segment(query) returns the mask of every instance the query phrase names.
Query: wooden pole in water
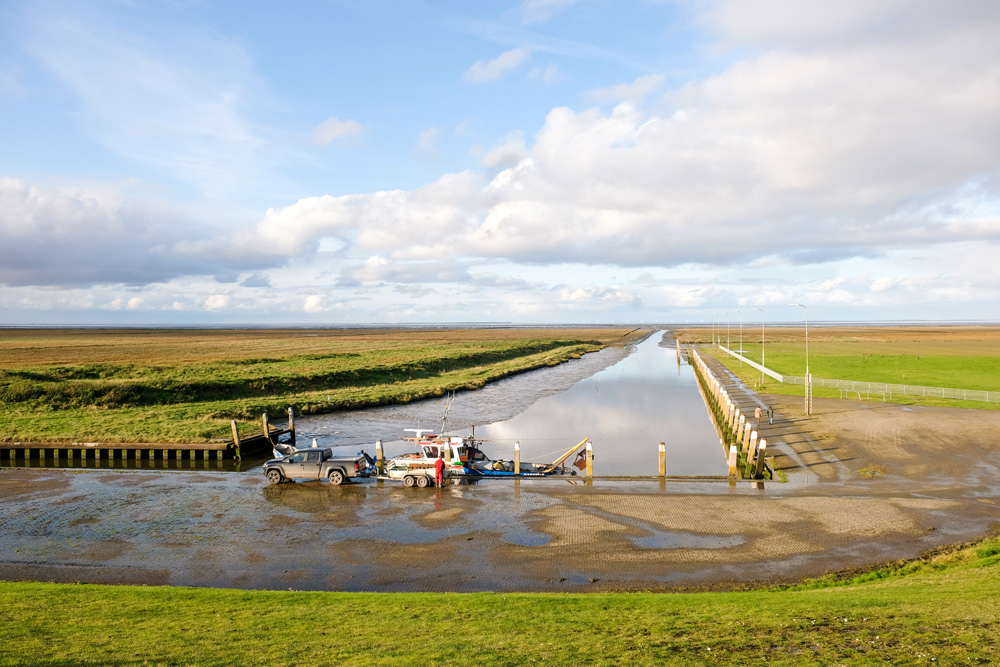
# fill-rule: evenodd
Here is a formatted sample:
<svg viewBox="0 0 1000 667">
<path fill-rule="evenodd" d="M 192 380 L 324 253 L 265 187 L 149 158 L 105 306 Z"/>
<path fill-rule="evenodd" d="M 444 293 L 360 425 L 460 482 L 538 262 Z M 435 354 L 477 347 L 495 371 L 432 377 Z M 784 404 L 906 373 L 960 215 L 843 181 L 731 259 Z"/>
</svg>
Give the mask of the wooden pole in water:
<svg viewBox="0 0 1000 667">
<path fill-rule="evenodd" d="M 730 446 L 728 463 L 729 471 L 729 477 L 734 478 L 736 475 L 738 460 L 738 451 L 737 446 L 734 444 Z"/>
<path fill-rule="evenodd" d="M 270 428 L 268 415 L 266 413 L 262 413 L 262 419 L 263 431 L 264 437 L 270 441 Z"/>
<path fill-rule="evenodd" d="M 294 446 L 296 442 L 294 424 L 294 410 L 292 407 L 288 407 L 287 411 L 288 415 L 288 423 L 287 428 L 290 433 L 290 443 Z"/>
<path fill-rule="evenodd" d="M 231 426 L 233 434 L 234 450 L 234 456 L 237 460 L 241 459 L 241 445 L 240 441 L 239 428 L 236 420 L 231 420 Z"/>
<path fill-rule="evenodd" d="M 658 447 L 659 457 L 659 476 L 663 479 L 666 475 L 666 452 L 665 443 L 661 442 Z"/>
<path fill-rule="evenodd" d="M 586 446 L 585 452 L 586 456 L 586 477 L 592 478 L 593 474 L 593 450 L 592 445 L 589 441 Z"/>
<path fill-rule="evenodd" d="M 513 471 L 515 476 L 520 476 L 520 447 L 519 442 L 515 442 L 514 447 L 514 469 Z"/>
<path fill-rule="evenodd" d="M 378 439 L 375 444 L 376 458 L 376 466 L 378 470 L 379 474 L 383 474 L 384 470 L 384 460 L 383 443 L 381 439 Z"/>
<path fill-rule="evenodd" d="M 763 477 L 763 473 L 766 453 L 766 439 L 761 439 L 757 453 L 757 457 L 754 472 L 754 479 L 760 479 Z"/>
<path fill-rule="evenodd" d="M 752 431 L 750 436 L 750 440 L 749 447 L 747 453 L 747 461 L 749 462 L 754 456 L 757 449 L 758 431 Z"/>
</svg>

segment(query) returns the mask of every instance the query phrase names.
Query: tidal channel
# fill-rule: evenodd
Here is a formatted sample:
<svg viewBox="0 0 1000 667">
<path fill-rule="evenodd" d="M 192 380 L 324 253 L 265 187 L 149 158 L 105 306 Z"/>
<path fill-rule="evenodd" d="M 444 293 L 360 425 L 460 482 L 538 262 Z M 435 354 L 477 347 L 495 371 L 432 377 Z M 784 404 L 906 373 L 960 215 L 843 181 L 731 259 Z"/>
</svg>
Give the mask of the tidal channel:
<svg viewBox="0 0 1000 667">
<path fill-rule="evenodd" d="M 485 439 L 483 450 L 493 459 L 513 460 L 515 442 L 520 444 L 522 461 L 549 462 L 588 436 L 594 446 L 594 476 L 657 476 L 659 442 L 665 442 L 668 477 L 726 476 L 725 453 L 698 388 L 693 368 L 679 358 L 670 334 L 658 332 L 627 348 L 622 358 L 601 366 L 601 359 L 584 359 L 504 380 L 477 391 L 461 393 L 449 400 L 424 401 L 422 405 L 394 406 L 345 414 L 308 417 L 297 420 L 301 446 L 308 446 L 308 437 L 316 437 L 321 446 L 344 446 L 373 453 L 374 439 L 383 439 L 387 457 L 414 450 L 414 446 L 401 439 L 407 429 L 420 428 L 464 436 L 475 426 L 475 437 Z M 509 410 L 510 401 L 537 391 L 541 396 L 516 413 L 489 421 L 491 406 L 501 413 Z M 597 370 L 581 378 L 572 378 L 575 364 L 596 364 Z M 549 380 L 565 386 L 545 395 L 537 385 Z"/>
</svg>

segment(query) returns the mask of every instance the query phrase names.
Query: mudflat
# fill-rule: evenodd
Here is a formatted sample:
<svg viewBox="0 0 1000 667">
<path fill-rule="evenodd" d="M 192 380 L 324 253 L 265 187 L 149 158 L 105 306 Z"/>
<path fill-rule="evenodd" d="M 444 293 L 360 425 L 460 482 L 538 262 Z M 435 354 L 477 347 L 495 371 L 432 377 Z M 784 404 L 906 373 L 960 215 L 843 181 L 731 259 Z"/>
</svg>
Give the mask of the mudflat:
<svg viewBox="0 0 1000 667">
<path fill-rule="evenodd" d="M 269 486 L 259 473 L 130 472 L 0 469 L 0 578 L 245 588 L 371 591 L 548 591 L 725 589 L 792 581 L 837 570 L 868 567 L 985 535 L 1000 521 L 1000 412 L 816 398 L 813 415 L 805 416 L 800 398 L 752 393 L 713 361 L 744 413 L 764 404 L 775 409 L 775 421 L 759 428 L 787 482 L 593 479 L 496 480 L 424 490 L 368 481 L 337 487 L 318 482 Z"/>
</svg>

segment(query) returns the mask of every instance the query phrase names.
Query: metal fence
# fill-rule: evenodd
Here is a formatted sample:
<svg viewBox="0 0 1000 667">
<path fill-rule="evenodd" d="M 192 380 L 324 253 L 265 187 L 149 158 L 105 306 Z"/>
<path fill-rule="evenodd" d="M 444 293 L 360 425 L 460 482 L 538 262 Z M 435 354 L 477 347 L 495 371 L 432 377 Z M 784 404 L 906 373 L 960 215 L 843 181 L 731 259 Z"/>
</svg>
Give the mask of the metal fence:
<svg viewBox="0 0 1000 667">
<path fill-rule="evenodd" d="M 990 391 L 918 386 L 902 384 L 894 384 L 831 379 L 812 377 L 813 388 L 817 386 L 834 388 L 851 393 L 866 393 L 869 397 L 873 394 L 882 396 L 883 400 L 891 400 L 893 395 L 901 395 L 988 402 L 1000 402 L 1000 391 Z M 805 385 L 805 377 L 781 375 L 741 356 L 738 352 L 730 350 L 721 345 L 718 347 L 733 357 L 740 358 L 746 363 L 783 383 L 798 385 Z"/>
<path fill-rule="evenodd" d="M 853 393 L 855 392 L 880 395 L 891 400 L 892 395 L 902 395 L 988 402 L 1000 402 L 1000 391 L 989 391 L 907 385 L 830 379 L 813 377 L 812 382 L 814 387 L 818 386 L 834 388 Z M 805 378 L 797 376 L 784 376 L 784 383 L 800 385 L 805 385 Z"/>
</svg>

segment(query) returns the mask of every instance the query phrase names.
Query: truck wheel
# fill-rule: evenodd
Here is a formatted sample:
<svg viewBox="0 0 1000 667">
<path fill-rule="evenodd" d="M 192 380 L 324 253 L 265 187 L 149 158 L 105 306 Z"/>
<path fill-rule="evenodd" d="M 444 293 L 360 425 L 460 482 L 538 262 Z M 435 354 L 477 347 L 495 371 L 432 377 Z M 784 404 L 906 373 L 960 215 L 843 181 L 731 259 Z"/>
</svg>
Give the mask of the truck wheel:
<svg viewBox="0 0 1000 667">
<path fill-rule="evenodd" d="M 328 479 L 331 485 L 337 486 L 342 484 L 345 480 L 344 476 L 342 472 L 338 470 L 334 470 L 329 473 Z"/>
<path fill-rule="evenodd" d="M 403 482 L 404 486 L 409 487 L 413 487 L 417 481 L 412 475 L 408 475 L 403 478 Z"/>
<path fill-rule="evenodd" d="M 421 488 L 425 488 L 430 485 L 430 478 L 426 476 L 420 476 L 417 480 L 417 486 Z"/>
<path fill-rule="evenodd" d="M 272 468 L 266 472 L 266 478 L 270 484 L 279 484 L 282 480 L 282 476 L 281 472 L 277 469 Z"/>
</svg>

